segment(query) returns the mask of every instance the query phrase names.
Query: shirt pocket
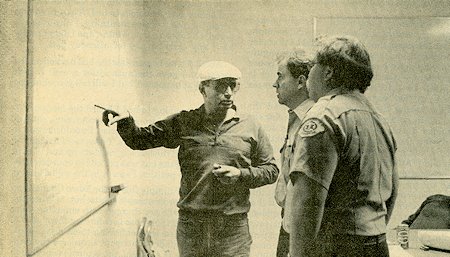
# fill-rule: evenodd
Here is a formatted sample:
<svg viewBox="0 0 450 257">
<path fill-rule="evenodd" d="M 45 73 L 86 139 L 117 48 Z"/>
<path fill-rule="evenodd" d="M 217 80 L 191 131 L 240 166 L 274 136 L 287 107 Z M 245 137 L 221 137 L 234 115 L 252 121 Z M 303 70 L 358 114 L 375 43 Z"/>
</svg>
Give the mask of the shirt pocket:
<svg viewBox="0 0 450 257">
<path fill-rule="evenodd" d="M 239 152 L 244 154 L 246 156 L 250 156 L 251 151 L 252 147 L 252 142 L 255 142 L 255 140 L 249 137 L 240 136 L 231 134 L 229 135 L 225 134 L 221 135 L 217 138 L 216 145 L 219 146 L 228 148 L 233 149 Z"/>
</svg>

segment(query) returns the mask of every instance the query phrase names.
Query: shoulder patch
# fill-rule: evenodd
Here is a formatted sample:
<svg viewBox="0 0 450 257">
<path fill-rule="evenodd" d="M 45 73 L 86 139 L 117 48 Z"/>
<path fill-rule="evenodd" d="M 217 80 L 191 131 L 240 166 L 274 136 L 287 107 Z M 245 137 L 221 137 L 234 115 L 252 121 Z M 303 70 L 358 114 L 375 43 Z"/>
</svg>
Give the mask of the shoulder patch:
<svg viewBox="0 0 450 257">
<path fill-rule="evenodd" d="M 298 133 L 300 137 L 310 137 L 318 134 L 325 131 L 325 128 L 323 124 L 319 119 L 315 118 L 311 118 L 311 119 L 306 120 L 302 125 Z"/>
</svg>

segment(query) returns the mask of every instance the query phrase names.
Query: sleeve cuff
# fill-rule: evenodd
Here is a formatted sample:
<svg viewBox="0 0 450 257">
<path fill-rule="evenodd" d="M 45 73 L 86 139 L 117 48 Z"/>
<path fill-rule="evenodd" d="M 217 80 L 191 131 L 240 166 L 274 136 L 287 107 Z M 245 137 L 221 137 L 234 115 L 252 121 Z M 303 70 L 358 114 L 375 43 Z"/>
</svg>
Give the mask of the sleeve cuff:
<svg viewBox="0 0 450 257">
<path fill-rule="evenodd" d="M 247 183 L 250 179 L 251 181 L 251 173 L 249 169 L 247 168 L 240 168 L 241 174 L 240 179 L 245 183 Z"/>
<path fill-rule="evenodd" d="M 130 114 L 129 117 L 123 119 L 118 121 L 117 124 L 117 131 L 122 134 L 126 134 L 135 127 L 135 125 L 133 117 Z"/>
</svg>

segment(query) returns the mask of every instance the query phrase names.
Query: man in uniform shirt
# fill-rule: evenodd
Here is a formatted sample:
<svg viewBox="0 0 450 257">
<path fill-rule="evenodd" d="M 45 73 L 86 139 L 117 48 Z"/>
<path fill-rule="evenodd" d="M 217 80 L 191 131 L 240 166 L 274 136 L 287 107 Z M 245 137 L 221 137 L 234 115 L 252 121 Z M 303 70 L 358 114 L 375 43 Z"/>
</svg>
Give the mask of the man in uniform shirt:
<svg viewBox="0 0 450 257">
<path fill-rule="evenodd" d="M 249 195 L 251 189 L 276 182 L 278 171 L 273 155 L 273 151 L 268 138 L 259 124 L 252 117 L 238 113 L 233 98 L 239 87 L 240 71 L 234 66 L 224 61 L 212 61 L 201 66 L 198 73 L 200 81 L 199 90 L 203 96 L 204 104 L 195 110 L 180 112 L 146 127 L 137 127 L 132 117 L 127 113 L 120 113 L 110 110 L 103 111 L 103 120 L 108 126 L 117 122 L 117 131 L 127 146 L 134 150 L 144 150 L 158 147 L 175 148 L 179 147 L 178 158 L 182 176 L 179 191 L 180 198 L 177 204 L 179 208 L 179 216 L 177 230 L 177 239 L 180 257 L 249 256 L 252 239 L 249 232 L 247 214 L 250 208 Z"/>
<path fill-rule="evenodd" d="M 289 180 L 289 170 L 291 158 L 295 147 L 294 140 L 296 134 L 306 113 L 312 106 L 315 103 L 309 99 L 306 87 L 306 82 L 311 65 L 310 59 L 306 55 L 304 50 L 298 49 L 280 54 L 277 58 L 278 69 L 277 74 L 277 79 L 273 85 L 276 89 L 278 101 L 279 103 L 288 107 L 289 119 L 286 138 L 283 146 L 281 150 L 281 171 L 276 184 L 275 195 L 275 199 L 278 205 L 282 208 L 281 215 L 283 219 L 279 234 L 276 257 L 284 257 L 288 256 L 289 248 L 289 235 L 287 231 L 287 225 L 288 215 L 285 211 L 287 190 L 292 186 Z"/>
<path fill-rule="evenodd" d="M 369 86 L 373 75 L 369 55 L 366 49 L 358 40 L 351 37 L 335 37 L 323 42 L 316 56 L 307 81 L 309 95 L 316 103 L 307 114 L 296 138 L 298 143 L 290 173 L 290 178 L 293 184 L 292 217 L 290 236 L 290 255 L 294 257 L 303 256 L 389 256 L 385 235 L 387 224 L 392 213 L 397 192 L 398 179 L 395 159 L 396 145 L 391 129 L 385 120 L 374 108 L 363 94 Z"/>
</svg>

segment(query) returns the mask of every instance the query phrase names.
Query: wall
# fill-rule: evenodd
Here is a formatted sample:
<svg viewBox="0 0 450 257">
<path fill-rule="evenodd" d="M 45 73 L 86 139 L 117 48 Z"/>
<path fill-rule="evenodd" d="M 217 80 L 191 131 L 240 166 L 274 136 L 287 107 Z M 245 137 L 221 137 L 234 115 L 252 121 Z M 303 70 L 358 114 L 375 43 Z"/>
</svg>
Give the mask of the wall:
<svg viewBox="0 0 450 257">
<path fill-rule="evenodd" d="M 0 158 L 0 256 L 25 256 L 26 251 L 25 240 L 25 189 L 24 185 L 25 177 L 25 127 L 26 97 L 27 25 L 27 5 L 26 1 L 14 3 L 7 1 L 0 1 L 0 8 L 0 111 L 0 143 L 1 147 Z"/>
<path fill-rule="evenodd" d="M 34 94 L 42 88 L 43 100 L 47 92 L 51 103 L 62 96 L 61 103 L 82 103 L 91 107 L 93 103 L 110 106 L 126 106 L 142 126 L 181 109 L 197 107 L 201 102 L 194 75 L 200 63 L 213 59 L 225 59 L 240 67 L 244 75 L 242 88 L 237 99 L 239 108 L 255 114 L 266 129 L 277 153 L 283 140 L 286 109 L 276 103 L 274 90 L 271 86 L 275 78 L 274 56 L 278 52 L 297 45 L 311 45 L 313 30 L 312 17 L 398 17 L 449 16 L 450 9 L 446 1 L 423 2 L 419 1 L 363 1 L 242 2 L 75 2 L 33 1 L 33 29 L 34 37 L 33 80 Z M 129 256 L 134 253 L 135 229 L 140 218 L 145 215 L 153 220 L 155 241 L 161 246 L 176 253 L 175 233 L 177 192 L 179 177 L 175 151 L 161 149 L 142 152 L 133 152 L 125 147 L 112 128 L 101 127 L 102 137 L 106 144 L 110 169 L 109 184 L 124 183 L 126 187 L 115 203 L 102 210 L 34 256 Z M 274 256 L 280 213 L 273 200 L 273 185 L 252 191 L 251 231 L 254 239 L 253 256 Z M 448 194 L 448 182 L 407 181 L 401 184 L 400 198 L 406 199 L 399 203 L 394 219 L 394 224 L 415 209 L 426 196 L 437 191 Z M 16 183 L 17 189 L 6 187 L 9 195 L 22 195 L 24 186 L 12 175 L 23 174 L 23 136 L 17 131 L 8 131 L 8 139 L 20 138 L 12 151 L 17 157 L 9 177 L 2 181 Z M 17 87 L 11 96 L 17 98 L 23 109 L 18 115 L 24 118 L 24 92 Z M 78 94 L 55 94 L 66 87 Z M 23 210 L 23 203 L 9 203 L 12 209 Z M 25 31 L 26 24 L 18 22 L 19 31 Z M 23 228 L 23 218 L 13 224 Z M 46 110 L 55 117 L 59 114 L 56 110 Z M 10 105 L 6 110 L 14 113 L 15 107 Z M 34 115 L 46 109 L 41 107 L 34 111 Z M 24 123 L 16 122 L 13 126 L 24 127 Z M 85 110 L 95 116 L 101 112 Z M 21 71 L 17 77 L 24 78 L 23 66 Z M 23 217 L 23 211 L 11 212 Z M 23 230 L 16 239 L 24 239 Z M 19 250 L 12 256 L 22 256 Z M 23 78 L 18 84 L 25 86 Z M 76 106 L 83 111 L 85 106 Z"/>
</svg>

